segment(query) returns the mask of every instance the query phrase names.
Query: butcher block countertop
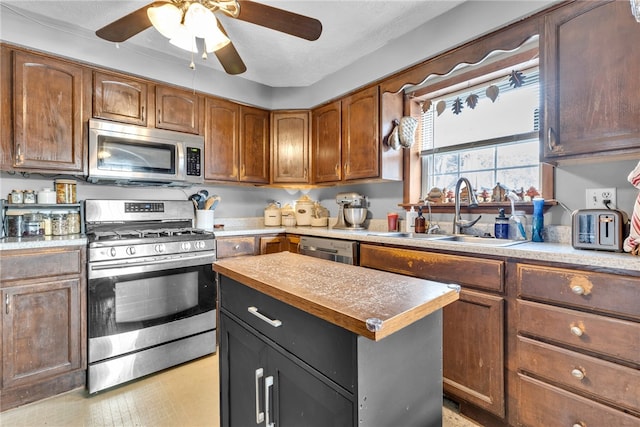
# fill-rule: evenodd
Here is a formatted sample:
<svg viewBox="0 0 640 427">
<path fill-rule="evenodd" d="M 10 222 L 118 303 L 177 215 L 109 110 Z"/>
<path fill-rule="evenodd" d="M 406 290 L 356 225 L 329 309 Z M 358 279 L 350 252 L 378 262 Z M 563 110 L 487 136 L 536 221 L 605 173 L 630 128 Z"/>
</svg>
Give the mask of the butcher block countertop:
<svg viewBox="0 0 640 427">
<path fill-rule="evenodd" d="M 377 341 L 459 299 L 459 288 L 451 285 L 329 261 L 288 252 L 265 255 L 222 259 L 213 263 L 215 271 L 267 295 L 359 335 Z"/>
</svg>

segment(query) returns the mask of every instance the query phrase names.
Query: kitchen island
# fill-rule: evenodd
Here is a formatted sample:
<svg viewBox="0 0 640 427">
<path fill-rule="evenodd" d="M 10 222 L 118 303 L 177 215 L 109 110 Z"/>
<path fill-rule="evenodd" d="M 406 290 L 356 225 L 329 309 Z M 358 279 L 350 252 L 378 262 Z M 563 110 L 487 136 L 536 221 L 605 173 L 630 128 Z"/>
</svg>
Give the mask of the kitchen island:
<svg viewBox="0 0 640 427">
<path fill-rule="evenodd" d="M 336 263 L 287 252 L 267 255 L 224 259 L 214 263 L 214 270 L 219 273 L 221 426 L 261 425 L 350 425 L 373 426 L 398 425 L 442 425 L 442 307 L 458 299 L 459 287 L 451 285 Z"/>
</svg>

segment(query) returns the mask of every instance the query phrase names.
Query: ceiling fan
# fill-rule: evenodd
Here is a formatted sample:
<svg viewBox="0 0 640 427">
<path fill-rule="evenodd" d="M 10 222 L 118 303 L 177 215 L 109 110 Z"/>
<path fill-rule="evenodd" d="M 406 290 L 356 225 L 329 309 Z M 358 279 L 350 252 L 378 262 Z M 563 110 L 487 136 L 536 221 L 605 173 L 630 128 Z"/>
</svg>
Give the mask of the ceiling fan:
<svg viewBox="0 0 640 427">
<path fill-rule="evenodd" d="M 245 65 L 219 20 L 215 18 L 214 13 L 220 12 L 228 16 L 311 41 L 319 39 L 323 27 L 319 20 L 256 2 L 245 0 L 166 0 L 153 2 L 111 23 L 96 31 L 97 37 L 114 42 L 122 42 L 152 26 L 169 39 L 172 44 L 197 54 L 196 38 L 204 39 L 205 52 L 214 52 L 227 74 L 240 74 L 247 70 Z"/>
</svg>

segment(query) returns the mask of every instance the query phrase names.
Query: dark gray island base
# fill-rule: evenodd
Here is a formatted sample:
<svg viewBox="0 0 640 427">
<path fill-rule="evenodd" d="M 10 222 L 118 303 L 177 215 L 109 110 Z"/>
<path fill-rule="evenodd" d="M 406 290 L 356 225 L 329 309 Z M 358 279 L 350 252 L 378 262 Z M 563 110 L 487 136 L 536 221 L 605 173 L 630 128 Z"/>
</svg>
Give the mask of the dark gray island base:
<svg viewBox="0 0 640 427">
<path fill-rule="evenodd" d="M 442 420 L 442 307 L 458 299 L 457 289 L 444 284 L 331 262 L 289 253 L 281 253 L 248 258 L 232 258 L 215 262 L 214 269 L 220 274 L 219 291 L 220 321 L 220 400 L 221 426 L 441 426 Z"/>
</svg>

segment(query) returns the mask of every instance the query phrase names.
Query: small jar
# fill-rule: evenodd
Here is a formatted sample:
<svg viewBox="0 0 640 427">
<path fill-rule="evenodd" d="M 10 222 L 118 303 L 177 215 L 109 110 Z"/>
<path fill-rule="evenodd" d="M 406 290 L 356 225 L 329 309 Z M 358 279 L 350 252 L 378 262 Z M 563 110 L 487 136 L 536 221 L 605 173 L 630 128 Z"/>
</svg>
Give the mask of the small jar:
<svg viewBox="0 0 640 427">
<path fill-rule="evenodd" d="M 67 215 L 67 211 L 58 211 L 52 215 L 52 235 L 57 236 L 68 235 Z"/>
<path fill-rule="evenodd" d="M 6 228 L 8 237 L 21 237 L 23 232 L 23 215 L 20 213 L 7 212 L 6 217 Z"/>
<path fill-rule="evenodd" d="M 42 218 L 42 223 L 44 231 L 44 236 L 48 236 L 52 235 L 52 216 L 50 211 L 41 211 L 40 214 Z"/>
<path fill-rule="evenodd" d="M 80 232 L 80 215 L 78 211 L 72 211 L 67 214 L 67 224 L 68 234 L 79 234 Z"/>
<path fill-rule="evenodd" d="M 55 204 L 56 202 L 56 192 L 49 188 L 44 188 L 40 190 L 39 190 L 37 194 L 38 205 L 39 204 Z"/>
<path fill-rule="evenodd" d="M 61 204 L 69 204 L 76 203 L 76 180 L 59 179 L 55 180 L 56 198 L 56 203 Z"/>
<path fill-rule="evenodd" d="M 42 222 L 42 216 L 38 213 L 33 213 L 24 215 L 24 222 L 22 236 L 37 236 L 44 235 L 44 228 Z"/>
<path fill-rule="evenodd" d="M 28 204 L 35 204 L 36 202 L 36 193 L 32 190 L 25 190 L 23 194 L 23 203 Z"/>
<path fill-rule="evenodd" d="M 514 211 L 509 220 L 509 239 L 516 240 L 527 240 L 527 236 L 526 232 L 527 228 L 527 219 L 524 211 Z"/>
<path fill-rule="evenodd" d="M 11 190 L 13 191 L 9 194 L 10 198 L 9 202 L 13 204 L 22 204 L 23 202 L 23 192 L 20 190 Z"/>
</svg>

